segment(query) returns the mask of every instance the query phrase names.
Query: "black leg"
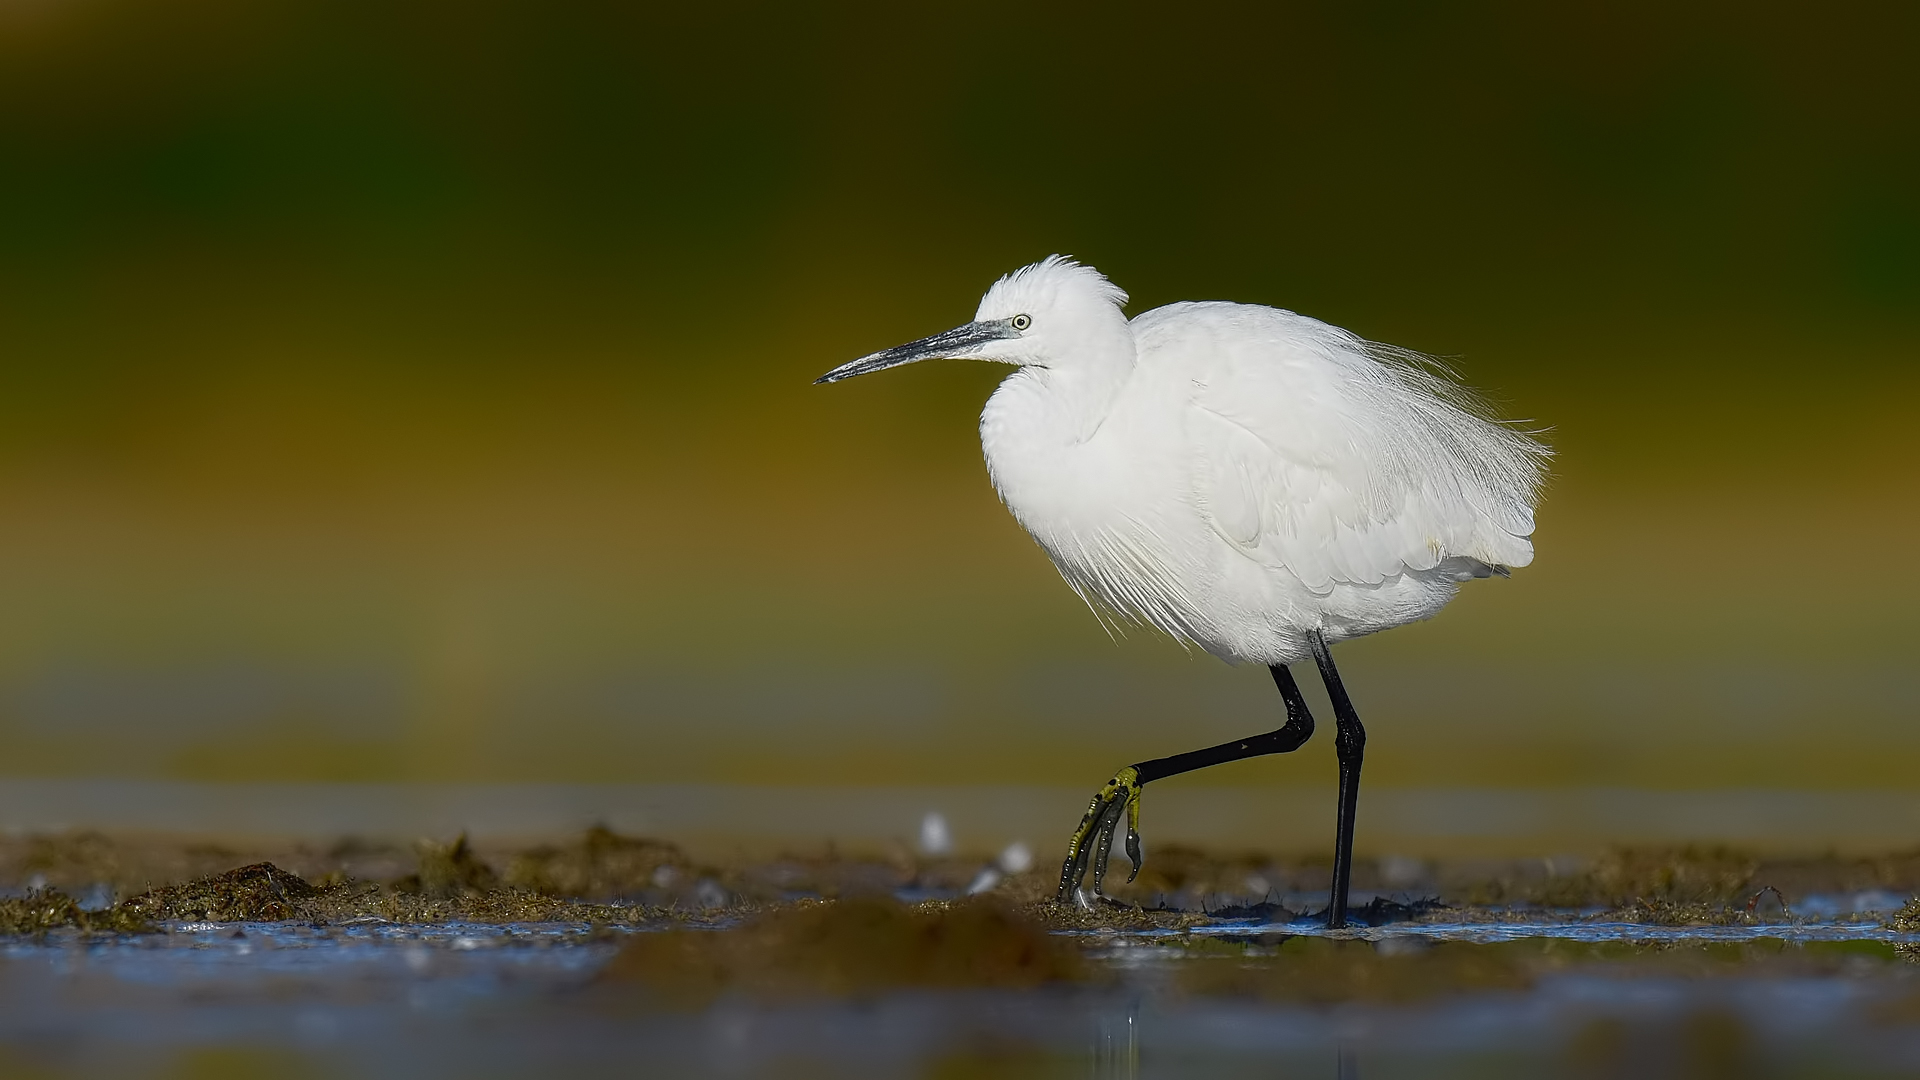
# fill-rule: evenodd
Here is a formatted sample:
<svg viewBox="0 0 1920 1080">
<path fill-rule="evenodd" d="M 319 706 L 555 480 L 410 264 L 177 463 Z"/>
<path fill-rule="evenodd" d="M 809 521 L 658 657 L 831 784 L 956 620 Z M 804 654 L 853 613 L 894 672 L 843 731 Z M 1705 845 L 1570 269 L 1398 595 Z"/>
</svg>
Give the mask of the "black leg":
<svg viewBox="0 0 1920 1080">
<path fill-rule="evenodd" d="M 1281 729 L 1212 747 L 1135 764 L 1139 784 L 1236 760 L 1296 750 L 1310 738 L 1314 729 L 1314 723 L 1304 698 L 1290 672 L 1284 665 L 1275 665 L 1269 669 L 1285 705 L 1287 720 Z"/>
<path fill-rule="evenodd" d="M 1306 742 L 1314 731 L 1314 721 L 1292 675 L 1283 664 L 1269 669 L 1284 701 L 1287 718 L 1284 726 L 1271 732 L 1173 756 L 1138 763 L 1121 770 L 1094 797 L 1069 845 L 1057 894 L 1059 902 L 1071 901 L 1088 871 L 1092 869 L 1095 894 L 1100 892 L 1113 837 L 1123 813 L 1127 815 L 1126 849 L 1136 874 L 1142 861 L 1138 830 L 1139 792 L 1148 782 L 1206 767 L 1257 756 L 1291 752 Z"/>
<path fill-rule="evenodd" d="M 1307 636 L 1336 715 L 1336 749 L 1339 766 L 1339 795 L 1335 859 L 1328 922 L 1329 929 L 1343 928 L 1346 923 L 1356 808 L 1366 734 L 1345 690 L 1323 636 L 1315 630 Z"/>
</svg>

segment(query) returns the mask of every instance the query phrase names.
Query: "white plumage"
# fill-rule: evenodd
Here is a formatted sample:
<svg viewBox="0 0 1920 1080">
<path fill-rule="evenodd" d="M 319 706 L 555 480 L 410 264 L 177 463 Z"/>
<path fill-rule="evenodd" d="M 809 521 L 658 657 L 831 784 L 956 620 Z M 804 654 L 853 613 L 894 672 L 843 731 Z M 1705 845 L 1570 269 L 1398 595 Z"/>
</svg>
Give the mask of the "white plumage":
<svg viewBox="0 0 1920 1080">
<path fill-rule="evenodd" d="M 1335 642 L 1430 616 L 1452 597 L 1459 582 L 1531 562 L 1534 503 L 1547 450 L 1521 432 L 1486 419 L 1470 398 L 1413 353 L 1374 345 L 1319 321 L 1275 308 L 1215 302 L 1170 304 L 1127 321 L 1119 309 L 1127 297 L 1094 270 L 1057 256 L 1000 279 L 981 300 L 976 324 L 1028 316 L 1028 330 L 982 347 L 974 357 L 1021 365 L 994 393 L 981 418 L 982 442 L 993 481 L 1009 508 L 1084 599 L 1232 660 L 1290 664 L 1308 656 L 1302 632 L 1316 628 Z"/>
<path fill-rule="evenodd" d="M 1344 925 L 1364 730 L 1338 678 L 1328 645 L 1431 616 L 1456 594 L 1459 583 L 1530 563 L 1533 509 L 1549 451 L 1528 434 L 1496 421 L 1435 362 L 1282 309 L 1220 302 L 1173 304 L 1125 319 L 1126 294 L 1091 268 L 1056 255 L 998 280 L 967 325 L 845 364 L 818 380 L 831 382 L 933 357 L 979 359 L 1016 365 L 983 409 L 980 435 L 992 480 L 1007 506 L 1091 607 L 1148 624 L 1230 661 L 1269 665 L 1287 706 L 1287 724 L 1276 732 L 1126 767 L 1096 795 L 1069 846 L 1059 896 L 1074 896 L 1090 868 L 1096 894 L 1122 814 L 1137 871 L 1139 791 L 1152 780 L 1260 754 L 1290 752 L 1312 735 L 1313 721 L 1286 665 L 1313 657 L 1336 705 L 1341 795 L 1329 926 Z"/>
</svg>

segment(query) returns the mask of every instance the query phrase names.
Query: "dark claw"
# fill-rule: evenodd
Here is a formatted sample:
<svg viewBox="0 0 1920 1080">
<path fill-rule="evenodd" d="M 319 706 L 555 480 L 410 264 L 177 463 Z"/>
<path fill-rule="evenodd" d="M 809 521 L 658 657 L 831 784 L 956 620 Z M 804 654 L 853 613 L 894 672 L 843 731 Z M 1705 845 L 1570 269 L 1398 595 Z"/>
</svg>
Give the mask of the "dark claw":
<svg viewBox="0 0 1920 1080">
<path fill-rule="evenodd" d="M 1065 903 L 1076 900 L 1081 885 L 1091 869 L 1094 896 L 1101 897 L 1113 840 L 1124 813 L 1127 822 L 1126 851 L 1133 865 L 1128 882 L 1136 877 L 1141 864 L 1137 826 L 1140 786 L 1134 766 L 1122 770 L 1094 796 L 1071 840 L 1067 857 L 1064 862 L 1057 897 L 1058 902 Z"/>
<path fill-rule="evenodd" d="M 1090 844 L 1100 817 L 1104 811 L 1104 804 L 1100 795 L 1096 794 L 1070 842 L 1068 854 L 1064 861 L 1056 901 L 1065 904 L 1073 899 L 1086 870 Z"/>
<path fill-rule="evenodd" d="M 1096 897 L 1104 896 L 1103 885 L 1115 831 L 1124 808 L 1124 800 L 1116 799 L 1108 803 L 1103 812 L 1095 839 L 1092 861 L 1093 892 Z"/>
</svg>

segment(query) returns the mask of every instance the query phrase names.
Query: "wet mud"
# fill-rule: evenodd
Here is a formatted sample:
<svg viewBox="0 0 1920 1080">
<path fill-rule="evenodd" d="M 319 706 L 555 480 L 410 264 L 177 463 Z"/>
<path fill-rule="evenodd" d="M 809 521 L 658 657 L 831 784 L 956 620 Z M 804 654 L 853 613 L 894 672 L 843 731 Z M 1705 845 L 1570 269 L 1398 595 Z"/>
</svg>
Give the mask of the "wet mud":
<svg viewBox="0 0 1920 1080">
<path fill-rule="evenodd" d="M 1356 868 L 1356 925 L 1330 933 L 1317 918 L 1327 867 L 1316 861 L 1174 849 L 1154 853 L 1139 879 L 1089 907 L 1053 903 L 1053 867 L 994 873 L 991 854 L 928 859 L 901 851 L 846 856 L 829 849 L 768 859 L 704 859 L 665 841 L 595 829 L 560 842 L 514 848 L 476 846 L 463 837 L 417 843 L 231 847 L 89 833 L 0 840 L 0 1073 L 7 1075 L 629 1075 L 636 1059 L 661 1076 L 753 1076 L 1897 1076 L 1920 1070 L 1920 857 L 1770 859 L 1719 847 L 1613 850 L 1589 859 L 1443 863 L 1375 859 Z"/>
</svg>

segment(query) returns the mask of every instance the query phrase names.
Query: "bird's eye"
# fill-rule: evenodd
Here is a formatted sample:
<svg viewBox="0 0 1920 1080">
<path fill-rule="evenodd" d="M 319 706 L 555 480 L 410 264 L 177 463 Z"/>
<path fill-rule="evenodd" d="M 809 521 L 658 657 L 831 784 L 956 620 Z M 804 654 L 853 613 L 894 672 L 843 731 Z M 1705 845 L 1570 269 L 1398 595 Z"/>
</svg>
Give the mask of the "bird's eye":
<svg viewBox="0 0 1920 1080">
<path fill-rule="evenodd" d="M 1023 313 L 1015 316 L 1010 320 L 1010 324 L 1013 329 L 1017 331 L 1024 331 L 1030 327 L 1032 322 L 1031 317 Z"/>
</svg>

